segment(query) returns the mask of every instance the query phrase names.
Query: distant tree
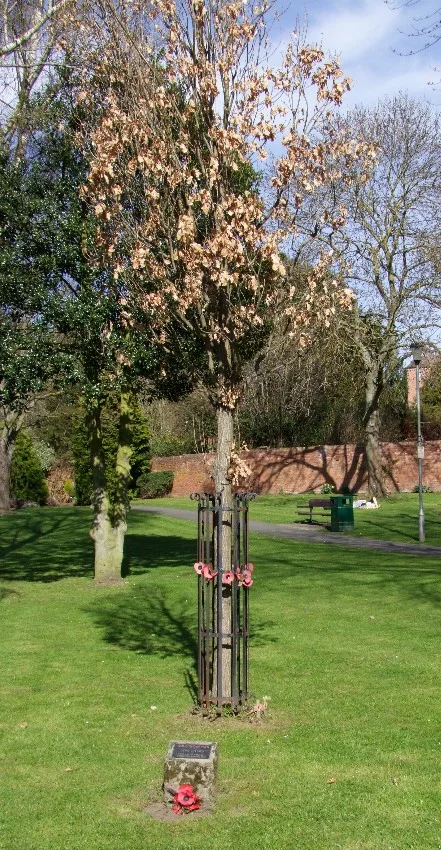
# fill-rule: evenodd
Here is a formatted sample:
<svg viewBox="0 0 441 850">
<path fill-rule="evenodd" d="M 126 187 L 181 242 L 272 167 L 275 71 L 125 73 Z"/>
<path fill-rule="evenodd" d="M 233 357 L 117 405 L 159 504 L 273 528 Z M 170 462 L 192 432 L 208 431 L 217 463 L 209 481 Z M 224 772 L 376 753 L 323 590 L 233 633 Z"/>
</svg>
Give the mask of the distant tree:
<svg viewBox="0 0 441 850">
<path fill-rule="evenodd" d="M 151 430 L 151 450 L 153 456 L 177 455 L 179 454 L 212 451 L 215 446 L 216 423 L 214 411 L 206 388 L 201 384 L 188 395 L 177 401 L 172 401 L 165 399 L 154 399 L 146 407 L 146 412 Z"/>
<path fill-rule="evenodd" d="M 81 408 L 79 390 L 75 385 L 58 390 L 49 390 L 35 396 L 25 415 L 25 426 L 35 442 L 41 442 L 50 446 L 54 453 L 56 462 L 67 463 L 72 463 L 72 434 L 81 415 Z"/>
<path fill-rule="evenodd" d="M 439 321 L 440 281 L 434 245 L 439 239 L 439 173 L 441 158 L 441 140 L 439 119 L 428 106 L 404 95 L 383 100 L 373 109 L 358 108 L 348 115 L 346 122 L 348 136 L 356 135 L 375 143 L 377 151 L 369 176 L 355 167 L 350 184 L 334 183 L 332 198 L 348 221 L 345 228 L 329 235 L 329 241 L 338 256 L 347 262 L 346 278 L 357 294 L 356 323 L 353 314 L 347 327 L 348 345 L 352 345 L 363 362 L 365 375 L 365 404 L 363 416 L 370 492 L 377 496 L 385 493 L 380 448 L 380 401 L 386 388 L 401 369 L 400 347 L 416 334 L 421 334 Z M 332 203 L 328 196 L 323 205 Z"/>
<path fill-rule="evenodd" d="M 263 353 L 245 368 L 245 388 L 239 403 L 237 420 L 240 439 L 250 446 L 308 446 L 322 444 L 360 443 L 364 441 L 363 421 L 365 389 L 365 374 L 363 362 L 357 350 L 348 342 L 346 326 L 339 327 L 342 317 L 337 316 L 332 335 L 319 334 L 312 336 L 307 347 L 302 349 L 279 328 L 273 332 Z M 403 424 L 406 411 L 406 393 L 403 375 L 398 372 L 385 388 L 380 400 L 381 440 L 399 440 L 403 434 Z M 354 322 L 358 316 L 353 312 Z M 345 324 L 350 322 L 345 316 Z"/>
</svg>

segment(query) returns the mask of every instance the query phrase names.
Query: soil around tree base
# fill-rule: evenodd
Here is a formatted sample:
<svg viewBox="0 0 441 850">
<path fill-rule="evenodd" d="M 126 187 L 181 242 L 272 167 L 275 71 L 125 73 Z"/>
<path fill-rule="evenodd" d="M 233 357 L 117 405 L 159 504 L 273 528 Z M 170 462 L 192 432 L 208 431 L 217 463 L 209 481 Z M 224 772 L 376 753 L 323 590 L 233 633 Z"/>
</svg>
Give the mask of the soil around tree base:
<svg viewBox="0 0 441 850">
<path fill-rule="evenodd" d="M 209 816 L 213 813 L 214 808 L 213 804 L 204 803 L 198 810 L 185 814 L 179 815 L 172 811 L 172 806 L 162 801 L 154 802 L 142 808 L 142 811 L 151 816 L 153 819 L 164 822 L 173 822 L 182 821 Z"/>
</svg>

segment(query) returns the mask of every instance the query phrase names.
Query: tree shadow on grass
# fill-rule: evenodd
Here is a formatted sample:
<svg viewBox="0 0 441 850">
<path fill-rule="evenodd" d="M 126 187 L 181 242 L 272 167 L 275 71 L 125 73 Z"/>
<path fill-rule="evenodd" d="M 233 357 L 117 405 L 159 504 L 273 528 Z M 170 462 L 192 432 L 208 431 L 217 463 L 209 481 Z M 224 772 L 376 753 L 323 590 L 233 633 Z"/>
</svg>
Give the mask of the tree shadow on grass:
<svg viewBox="0 0 441 850">
<path fill-rule="evenodd" d="M 105 641 L 118 646 L 124 649 L 147 655 L 157 655 L 163 658 L 179 655 L 188 665 L 184 673 L 187 687 L 195 700 L 197 695 L 197 617 L 196 600 L 189 602 L 187 598 L 167 595 L 163 588 L 137 587 L 135 595 L 124 594 L 112 595 L 96 601 L 86 609 L 100 630 Z M 276 641 L 275 622 L 260 620 L 252 623 L 252 645 L 261 645 Z"/>
<path fill-rule="evenodd" d="M 149 516 L 143 513 L 142 517 L 131 514 L 129 530 L 125 537 L 124 554 L 122 573 L 123 577 L 130 575 L 136 575 L 158 567 L 169 566 L 174 568 L 192 566 L 196 558 L 197 549 L 196 538 L 196 527 L 194 531 L 194 540 L 172 534 L 157 534 L 149 532 Z M 170 530 L 174 527 L 168 519 Z"/>
<path fill-rule="evenodd" d="M 391 591 L 413 601 L 426 603 L 436 608 L 441 608 L 441 575 L 438 557 L 380 552 L 348 548 L 344 551 L 321 544 L 298 544 L 294 541 L 274 541 L 278 547 L 269 550 L 269 539 L 261 537 L 260 559 L 272 568 L 261 575 L 261 582 L 264 593 L 285 580 L 288 576 L 295 577 L 295 589 L 300 595 L 314 587 L 318 599 L 325 594 L 328 600 L 331 596 L 344 598 L 351 587 L 366 598 L 390 598 Z"/>
<path fill-rule="evenodd" d="M 376 517 L 372 516 L 376 512 L 369 512 L 368 522 L 364 524 L 364 536 L 369 537 L 369 533 L 370 529 L 378 529 L 383 533 L 381 539 L 387 540 L 390 532 L 394 533 L 408 541 L 414 543 L 418 543 L 418 516 L 416 515 L 403 513 L 393 519 L 394 524 L 384 524 L 384 520 L 376 521 Z M 429 532 L 433 529 L 435 541 L 436 537 L 437 527 L 440 523 L 426 515 L 425 522 L 426 536 L 431 536 Z M 427 545 L 438 545 L 438 542 L 431 543 L 429 539 Z M 357 528 L 357 513 L 355 519 L 355 528 Z"/>
<path fill-rule="evenodd" d="M 92 516 L 89 508 L 58 508 L 24 509 L 3 517 L 0 523 L 0 579 L 8 581 L 51 582 L 74 577 L 84 577 L 93 578 L 93 544 L 89 535 Z M 196 540 L 165 534 L 150 534 L 149 530 L 155 519 L 143 514 L 142 516 L 130 515 L 130 532 L 126 535 L 122 575 L 139 574 L 160 566 L 189 566 L 195 561 Z"/>
<path fill-rule="evenodd" d="M 54 582 L 68 577 L 93 576 L 93 547 L 88 532 L 90 524 L 90 511 L 86 509 L 64 508 L 23 509 L 4 517 L 0 526 L 0 578 L 7 581 L 23 581 Z"/>
</svg>

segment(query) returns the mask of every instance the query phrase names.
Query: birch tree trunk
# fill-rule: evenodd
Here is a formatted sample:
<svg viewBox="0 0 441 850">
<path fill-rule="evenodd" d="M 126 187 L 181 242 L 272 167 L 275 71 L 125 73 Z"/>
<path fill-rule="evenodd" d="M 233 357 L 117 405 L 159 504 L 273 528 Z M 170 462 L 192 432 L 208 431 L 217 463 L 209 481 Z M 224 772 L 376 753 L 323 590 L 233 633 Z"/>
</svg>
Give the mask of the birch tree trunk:
<svg viewBox="0 0 441 850">
<path fill-rule="evenodd" d="M 118 445 L 116 459 L 117 484 L 116 497 L 112 504 L 107 484 L 101 420 L 101 408 L 97 404 L 90 412 L 89 420 L 94 489 L 93 499 L 94 517 L 90 534 L 94 542 L 94 574 L 96 583 L 102 585 L 114 585 L 122 582 L 121 573 L 125 535 L 127 527 L 127 494 L 130 477 L 131 435 L 130 395 L 127 391 L 122 391 L 120 399 Z"/>
<path fill-rule="evenodd" d="M 376 364 L 371 366 L 366 376 L 364 425 L 366 437 L 366 452 L 368 475 L 368 488 L 370 497 L 382 497 L 386 495 L 382 462 L 380 440 L 380 424 L 379 401 L 383 386 L 383 377 L 381 365 Z"/>
</svg>

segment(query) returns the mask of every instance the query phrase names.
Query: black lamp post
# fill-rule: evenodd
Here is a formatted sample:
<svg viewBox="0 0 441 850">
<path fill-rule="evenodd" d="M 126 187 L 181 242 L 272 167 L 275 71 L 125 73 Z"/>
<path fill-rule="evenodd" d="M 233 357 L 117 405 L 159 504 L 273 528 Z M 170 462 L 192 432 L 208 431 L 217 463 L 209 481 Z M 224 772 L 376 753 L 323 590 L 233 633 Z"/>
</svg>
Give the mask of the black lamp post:
<svg viewBox="0 0 441 850">
<path fill-rule="evenodd" d="M 416 369 L 416 391 L 417 413 L 417 447 L 418 469 L 419 510 L 419 541 L 424 543 L 425 539 L 424 519 L 423 498 L 423 468 L 424 451 L 423 440 L 421 432 L 421 416 L 420 393 L 420 373 L 419 368 L 422 357 L 423 345 L 419 342 L 415 342 L 410 346 L 413 359 Z"/>
</svg>

